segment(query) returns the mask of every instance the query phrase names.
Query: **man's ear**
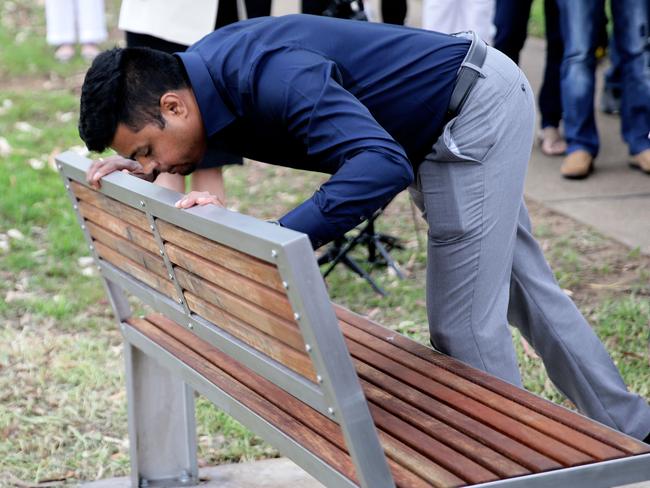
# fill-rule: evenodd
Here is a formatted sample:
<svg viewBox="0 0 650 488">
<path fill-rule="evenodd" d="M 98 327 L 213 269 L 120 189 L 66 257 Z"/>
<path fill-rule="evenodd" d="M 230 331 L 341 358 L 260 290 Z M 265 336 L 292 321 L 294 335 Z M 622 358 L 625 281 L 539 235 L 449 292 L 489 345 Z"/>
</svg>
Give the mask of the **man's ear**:
<svg viewBox="0 0 650 488">
<path fill-rule="evenodd" d="M 160 102 L 160 108 L 162 116 L 187 116 L 187 107 L 184 100 L 178 93 L 173 91 L 165 92 L 161 97 Z"/>
</svg>

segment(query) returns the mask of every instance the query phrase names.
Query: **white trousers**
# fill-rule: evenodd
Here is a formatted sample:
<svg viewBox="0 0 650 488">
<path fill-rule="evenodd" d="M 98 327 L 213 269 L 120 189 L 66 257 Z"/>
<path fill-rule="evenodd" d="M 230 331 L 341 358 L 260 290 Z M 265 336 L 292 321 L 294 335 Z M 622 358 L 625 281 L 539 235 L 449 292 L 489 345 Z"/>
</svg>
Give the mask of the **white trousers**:
<svg viewBox="0 0 650 488">
<path fill-rule="evenodd" d="M 98 43 L 106 40 L 107 34 L 103 0 L 46 0 L 45 5 L 48 44 L 55 45 L 74 43 L 78 40 L 81 43 Z"/>
<path fill-rule="evenodd" d="M 447 33 L 451 33 L 470 30 L 476 31 L 477 35 L 491 45 L 495 29 L 493 23 L 495 8 L 495 0 L 424 0 L 422 10 L 422 25 L 424 29 Z"/>
</svg>

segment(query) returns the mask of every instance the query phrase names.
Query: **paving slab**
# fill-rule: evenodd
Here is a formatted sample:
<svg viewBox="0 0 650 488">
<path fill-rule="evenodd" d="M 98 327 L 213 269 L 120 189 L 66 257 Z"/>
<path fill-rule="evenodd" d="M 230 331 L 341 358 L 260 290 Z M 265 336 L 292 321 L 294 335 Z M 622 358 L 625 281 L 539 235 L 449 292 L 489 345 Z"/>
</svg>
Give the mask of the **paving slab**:
<svg viewBox="0 0 650 488">
<path fill-rule="evenodd" d="M 597 124 L 601 142 L 601 149 L 596 161 L 596 172 L 584 180 L 567 180 L 560 176 L 561 157 L 546 157 L 536 145 L 533 151 L 529 166 L 525 190 L 526 196 L 553 210 L 593 227 L 606 236 L 633 248 L 639 248 L 642 253 L 650 255 L 650 176 L 630 168 L 628 150 L 620 135 L 620 117 L 608 115 L 596 111 Z M 537 94 L 541 84 L 545 52 L 545 41 L 532 38 L 527 41 L 521 57 L 522 68 L 528 77 Z M 603 75 L 605 64 L 598 67 L 597 78 L 597 94 L 601 91 Z"/>
<path fill-rule="evenodd" d="M 247 463 L 227 464 L 200 469 L 201 488 L 319 488 L 324 488 L 324 486 L 287 458 L 278 458 Z M 81 484 L 81 488 L 131 488 L 130 478 L 126 477 L 120 477 Z"/>
</svg>

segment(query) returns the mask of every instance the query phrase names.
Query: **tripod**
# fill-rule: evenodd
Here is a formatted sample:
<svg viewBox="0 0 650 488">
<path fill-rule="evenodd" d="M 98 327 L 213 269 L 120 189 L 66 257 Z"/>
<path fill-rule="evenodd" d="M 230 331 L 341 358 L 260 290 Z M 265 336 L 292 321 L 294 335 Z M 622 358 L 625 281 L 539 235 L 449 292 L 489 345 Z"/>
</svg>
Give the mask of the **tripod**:
<svg viewBox="0 0 650 488">
<path fill-rule="evenodd" d="M 399 239 L 393 236 L 375 232 L 375 220 L 383 213 L 385 206 L 375 212 L 366 222 L 356 235 L 352 236 L 347 235 L 334 240 L 318 260 L 319 265 L 330 263 L 322 276 L 327 277 L 337 264 L 341 263 L 366 280 L 376 292 L 383 296 L 387 294 L 365 270 L 348 254 L 358 246 L 366 246 L 368 251 L 368 262 L 374 265 L 387 266 L 392 268 L 401 280 L 405 277 L 389 253 L 393 248 L 403 249 Z"/>
</svg>

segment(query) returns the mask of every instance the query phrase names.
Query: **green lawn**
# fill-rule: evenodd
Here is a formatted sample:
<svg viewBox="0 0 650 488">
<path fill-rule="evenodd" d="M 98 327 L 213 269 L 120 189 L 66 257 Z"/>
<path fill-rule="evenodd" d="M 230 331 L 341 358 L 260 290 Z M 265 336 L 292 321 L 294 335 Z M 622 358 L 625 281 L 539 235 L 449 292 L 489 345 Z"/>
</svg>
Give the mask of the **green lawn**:
<svg viewBox="0 0 650 488">
<path fill-rule="evenodd" d="M 60 150 L 82 146 L 76 131 L 79 82 L 85 66 L 81 60 L 62 66 L 51 61 L 51 51 L 43 41 L 43 22 L 39 1 L 0 1 L 0 244 L 0 479 L 32 483 L 51 479 L 69 483 L 128 473 L 128 456 L 122 350 L 119 333 L 93 266 L 87 262 L 88 253 L 59 176 L 52 170 L 52 157 Z M 650 259 L 604 238 L 593 231 L 533 205 L 531 209 L 540 237 L 562 285 L 570 291 L 607 345 L 631 389 L 649 398 L 648 325 L 650 318 Z M 420 341 L 427 342 L 423 284 L 425 256 L 415 226 L 408 200 L 403 194 L 388 209 L 379 230 L 404 237 L 405 249 L 393 254 L 408 276 L 403 281 L 379 268 L 372 274 L 390 294 L 385 299 L 372 292 L 364 281 L 339 268 L 328 281 L 332 298 Z M 230 208 L 264 218 L 275 218 L 306 197 L 324 177 L 249 162 L 245 167 L 228 168 L 226 174 Z M 210 464 L 274 456 L 276 451 L 200 398 L 197 409 L 201 464 Z M 551 399 L 567 404 L 546 378 L 538 360 L 515 334 L 526 387 Z M 109 2 L 109 21 L 115 24 L 116 1 Z M 533 20 L 541 25 L 537 0 Z"/>
</svg>

